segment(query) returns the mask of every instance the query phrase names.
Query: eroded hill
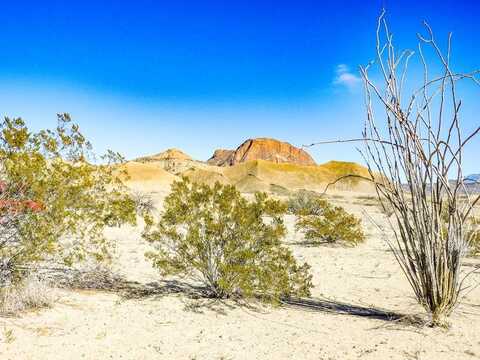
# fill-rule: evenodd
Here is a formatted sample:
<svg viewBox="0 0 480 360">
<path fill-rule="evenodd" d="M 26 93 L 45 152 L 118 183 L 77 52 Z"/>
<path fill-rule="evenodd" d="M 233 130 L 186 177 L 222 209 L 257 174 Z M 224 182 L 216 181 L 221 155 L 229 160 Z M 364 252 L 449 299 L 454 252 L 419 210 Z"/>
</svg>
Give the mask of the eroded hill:
<svg viewBox="0 0 480 360">
<path fill-rule="evenodd" d="M 124 165 L 130 175 L 130 181 L 137 183 L 145 182 L 152 186 L 157 182 L 161 186 L 167 185 L 183 176 L 197 182 L 211 184 L 217 182 L 235 185 L 240 191 L 245 192 L 265 191 L 275 193 L 284 193 L 301 189 L 317 191 L 324 191 L 327 185 L 346 175 L 354 175 L 331 186 L 333 190 L 363 191 L 371 191 L 372 185 L 366 181 L 362 180 L 354 176 L 369 177 L 368 169 L 358 164 L 350 162 L 331 161 L 317 166 L 309 154 L 286 143 L 273 141 L 282 145 L 267 148 L 258 147 L 255 140 L 249 140 L 240 145 L 236 151 L 230 152 L 225 150 L 217 151 L 214 156 L 221 162 L 215 165 L 211 158 L 208 162 L 194 160 L 189 156 L 177 149 L 170 149 L 157 155 L 141 157 Z M 274 160 L 254 159 L 258 156 Z"/>
</svg>

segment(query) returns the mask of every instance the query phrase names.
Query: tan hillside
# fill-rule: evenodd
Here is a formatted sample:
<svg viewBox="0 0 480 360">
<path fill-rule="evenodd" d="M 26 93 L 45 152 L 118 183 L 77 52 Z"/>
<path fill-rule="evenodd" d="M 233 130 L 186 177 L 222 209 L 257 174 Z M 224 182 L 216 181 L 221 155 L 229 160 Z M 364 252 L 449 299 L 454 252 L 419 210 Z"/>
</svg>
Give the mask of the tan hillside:
<svg viewBox="0 0 480 360">
<path fill-rule="evenodd" d="M 211 158 L 206 162 L 212 165 L 223 166 L 232 166 L 241 163 L 257 160 L 264 160 L 276 163 L 290 163 L 302 165 L 315 165 L 313 158 L 305 151 L 285 142 L 269 138 L 258 138 L 254 139 L 248 139 L 235 150 L 216 150 Z"/>
<path fill-rule="evenodd" d="M 178 149 L 167 149 L 166 151 L 153 155 L 149 156 L 141 157 L 134 160 L 134 161 L 147 164 L 154 164 L 159 167 L 174 175 L 178 175 L 192 168 L 200 167 L 204 167 L 208 165 L 193 159 L 182 151 Z"/>
<path fill-rule="evenodd" d="M 331 161 L 321 165 L 315 165 L 310 156 L 305 151 L 296 148 L 289 144 L 270 139 L 255 139 L 246 141 L 234 151 L 226 150 L 217 150 L 212 158 L 206 163 L 194 160 L 179 149 L 170 149 L 155 155 L 142 157 L 125 165 L 131 178 L 129 182 L 134 183 L 148 182 L 153 187 L 169 186 L 173 181 L 184 175 L 193 181 L 212 185 L 217 181 L 224 184 L 231 184 L 237 186 L 241 192 L 263 191 L 281 193 L 303 189 L 323 192 L 328 184 L 345 175 L 357 175 L 369 177 L 368 169 L 355 163 L 347 162 Z M 366 181 L 353 177 L 341 181 L 331 186 L 332 190 L 370 191 L 374 188 Z M 257 159 L 248 160 L 253 157 L 262 157 L 274 160 Z"/>
<path fill-rule="evenodd" d="M 277 163 L 261 160 L 256 160 L 243 163 L 228 167 L 210 167 L 210 169 L 193 169 L 183 174 L 194 181 L 212 184 L 217 180 L 223 183 L 229 183 L 235 185 L 243 192 L 266 191 L 273 191 L 276 189 L 286 189 L 290 190 L 307 189 L 317 191 L 323 191 L 328 183 L 330 183 L 342 176 L 350 174 L 369 177 L 368 170 L 364 167 L 355 163 L 333 161 L 320 165 L 311 166 L 283 163 Z M 356 190 L 367 191 L 373 188 L 367 181 L 352 177 L 341 181 L 331 188 L 341 190 Z"/>
<path fill-rule="evenodd" d="M 171 183 L 177 179 L 178 177 L 170 173 L 157 164 L 151 163 L 143 163 L 132 161 L 121 165 L 120 169 L 126 171 L 128 175 L 127 182 L 126 180 L 127 185 L 136 187 L 140 184 L 145 185 L 151 188 L 158 188 L 164 190 L 168 190 Z"/>
<path fill-rule="evenodd" d="M 207 168 L 192 168 L 182 173 L 181 175 L 186 177 L 195 182 L 204 183 L 209 185 L 213 185 L 217 181 L 223 184 L 232 184 L 231 180 L 224 175 L 221 168 L 211 166 Z"/>
<path fill-rule="evenodd" d="M 154 155 L 137 158 L 135 161 L 140 162 L 152 162 L 166 160 L 174 160 L 172 159 L 181 160 L 193 160 L 190 156 L 186 154 L 182 151 L 178 149 L 172 148 L 173 149 L 168 149 L 160 153 Z"/>
</svg>

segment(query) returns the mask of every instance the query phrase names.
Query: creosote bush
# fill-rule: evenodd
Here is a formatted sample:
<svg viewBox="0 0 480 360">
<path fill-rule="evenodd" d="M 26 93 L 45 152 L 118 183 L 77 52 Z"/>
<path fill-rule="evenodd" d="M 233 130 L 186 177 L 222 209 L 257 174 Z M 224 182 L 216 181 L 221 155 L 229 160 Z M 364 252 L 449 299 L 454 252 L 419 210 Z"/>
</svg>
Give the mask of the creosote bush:
<svg viewBox="0 0 480 360">
<path fill-rule="evenodd" d="M 287 204 L 287 209 L 289 213 L 296 215 L 300 215 L 304 214 L 315 215 L 321 213 L 322 209 L 318 207 L 318 203 L 317 200 L 321 198 L 320 195 L 312 191 L 303 190 L 299 190 L 292 196 L 288 199 Z"/>
<path fill-rule="evenodd" d="M 245 199 L 234 186 L 217 184 L 212 187 L 203 184 L 191 183 L 187 178 L 173 184 L 171 193 L 166 199 L 164 205 L 165 209 L 158 223 L 149 222 L 143 236 L 155 246 L 156 250 L 146 254 L 163 275 L 179 275 L 188 276 L 201 282 L 208 290 L 209 296 L 220 298 L 239 297 L 259 297 L 267 301 L 275 302 L 284 297 L 295 296 L 308 296 L 312 285 L 308 264 L 298 265 L 290 250 L 280 244 L 286 230 L 282 219 L 287 207 L 279 201 L 269 199 L 265 193 L 256 193 L 252 202 Z"/>
<path fill-rule="evenodd" d="M 78 126 L 72 123 L 68 114 L 59 114 L 57 129 L 31 132 L 22 119 L 4 119 L 0 126 L 0 287 L 4 287 L 21 281 L 30 268 L 46 261 L 70 265 L 88 259 L 99 261 L 108 260 L 110 254 L 111 244 L 104 235 L 104 228 L 108 226 L 119 226 L 125 223 L 135 224 L 136 218 L 135 203 L 125 189 L 113 165 L 122 160 L 117 154 L 110 152 L 103 158 L 102 165 L 94 164 L 94 159 L 90 144 L 81 133 Z"/>
<path fill-rule="evenodd" d="M 345 211 L 342 207 L 334 206 L 326 200 L 316 196 L 310 196 L 305 199 L 305 195 L 301 194 L 300 200 L 291 199 L 290 202 L 300 204 L 302 202 L 303 206 L 299 207 L 296 212 L 297 216 L 296 229 L 304 233 L 305 240 L 314 244 L 339 242 L 349 245 L 354 246 L 366 240 L 361 225 L 361 220 Z"/>
</svg>

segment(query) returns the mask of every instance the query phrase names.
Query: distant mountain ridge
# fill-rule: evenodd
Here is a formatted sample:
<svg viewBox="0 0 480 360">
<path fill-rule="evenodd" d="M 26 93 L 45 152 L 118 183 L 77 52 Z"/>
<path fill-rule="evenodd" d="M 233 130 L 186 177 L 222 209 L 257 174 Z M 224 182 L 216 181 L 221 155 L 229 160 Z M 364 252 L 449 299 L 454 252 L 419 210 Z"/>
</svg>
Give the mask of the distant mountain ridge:
<svg viewBox="0 0 480 360">
<path fill-rule="evenodd" d="M 466 191 L 471 194 L 479 194 L 480 192 L 480 174 L 473 174 L 466 176 L 464 179 L 464 184 L 466 188 Z"/>
<path fill-rule="evenodd" d="M 126 164 L 125 169 L 129 172 L 131 181 L 138 184 L 144 181 L 155 188 L 155 182 L 162 186 L 172 182 L 180 177 L 186 177 L 195 182 L 210 184 L 217 182 L 234 185 L 241 191 L 248 193 L 260 191 L 282 194 L 301 189 L 321 192 L 325 190 L 326 185 L 345 175 L 357 175 L 363 177 L 370 177 L 368 169 L 358 164 L 350 162 L 332 161 L 318 166 L 307 152 L 288 143 L 266 138 L 245 140 L 236 150 L 216 150 L 213 156 L 206 162 L 195 160 L 185 153 L 178 149 L 169 149 L 155 155 L 140 157 Z M 372 191 L 372 186 L 370 182 L 352 177 L 338 182 L 329 189 L 334 190 L 363 191 Z"/>
<path fill-rule="evenodd" d="M 467 183 L 480 183 L 480 174 L 472 174 L 465 177 L 464 180 Z"/>
</svg>

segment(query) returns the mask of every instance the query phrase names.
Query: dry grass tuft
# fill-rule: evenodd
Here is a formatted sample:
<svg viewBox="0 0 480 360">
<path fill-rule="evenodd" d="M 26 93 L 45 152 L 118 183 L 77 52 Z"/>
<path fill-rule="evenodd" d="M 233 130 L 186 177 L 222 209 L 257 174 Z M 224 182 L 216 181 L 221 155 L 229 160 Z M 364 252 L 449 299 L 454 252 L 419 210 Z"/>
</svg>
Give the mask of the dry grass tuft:
<svg viewBox="0 0 480 360">
<path fill-rule="evenodd" d="M 470 221 L 470 228 L 467 232 L 467 237 L 469 244 L 470 251 L 470 255 L 475 256 L 480 256 L 480 219 L 478 218 L 472 217 Z"/>
<path fill-rule="evenodd" d="M 122 286 L 125 282 L 124 278 L 113 271 L 109 266 L 102 264 L 95 263 L 85 265 L 81 268 L 77 269 L 73 268 L 67 268 L 49 269 L 46 275 L 55 283 L 57 287 L 61 288 L 81 290 L 98 290 L 109 291 L 117 289 Z"/>
<path fill-rule="evenodd" d="M 34 276 L 30 276 L 18 284 L 10 285 L 5 287 L 0 290 L 0 315 L 14 315 L 27 310 L 33 310 L 42 308 L 51 307 L 57 297 L 55 291 L 46 281 Z"/>
</svg>

